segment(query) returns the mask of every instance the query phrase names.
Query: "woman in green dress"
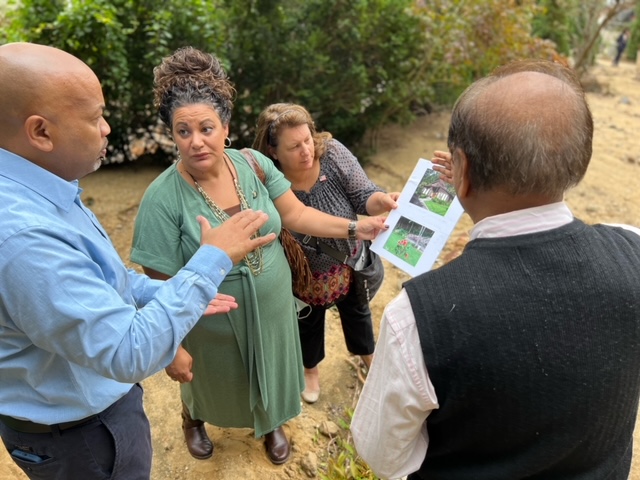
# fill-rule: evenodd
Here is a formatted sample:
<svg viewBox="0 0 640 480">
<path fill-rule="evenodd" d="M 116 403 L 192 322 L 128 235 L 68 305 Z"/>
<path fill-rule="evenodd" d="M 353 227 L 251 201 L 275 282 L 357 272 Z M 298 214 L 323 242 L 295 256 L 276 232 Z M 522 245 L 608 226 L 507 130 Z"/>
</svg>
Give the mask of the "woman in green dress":
<svg viewBox="0 0 640 480">
<path fill-rule="evenodd" d="M 252 153 L 266 176 L 263 184 L 242 153 L 228 147 L 229 124 L 235 91 L 216 57 L 187 46 L 178 50 L 154 69 L 154 97 L 161 119 L 168 127 L 179 153 L 179 160 L 160 175 L 145 192 L 136 220 L 131 260 L 141 265 L 147 274 L 155 278 L 168 278 L 184 266 L 199 246 L 199 227 L 195 216 L 204 215 L 214 227 L 243 209 L 263 210 L 270 219 L 259 233 L 279 232 L 283 226 L 313 236 L 372 239 L 385 227 L 383 218 L 373 217 L 357 221 L 328 215 L 302 204 L 291 191 L 290 184 L 268 159 L 257 152 Z M 290 446 L 282 428 L 282 424 L 301 413 L 299 397 L 304 385 L 296 311 L 291 285 L 291 272 L 280 242 L 272 242 L 249 255 L 230 272 L 220 287 L 220 292 L 234 296 L 239 306 L 227 314 L 203 317 L 185 339 L 167 373 L 181 384 L 183 428 L 189 452 L 197 459 L 209 458 L 214 451 L 203 422 L 223 427 L 254 427 L 256 437 L 264 437 L 268 456 L 274 464 L 283 464 L 290 456 Z"/>
</svg>

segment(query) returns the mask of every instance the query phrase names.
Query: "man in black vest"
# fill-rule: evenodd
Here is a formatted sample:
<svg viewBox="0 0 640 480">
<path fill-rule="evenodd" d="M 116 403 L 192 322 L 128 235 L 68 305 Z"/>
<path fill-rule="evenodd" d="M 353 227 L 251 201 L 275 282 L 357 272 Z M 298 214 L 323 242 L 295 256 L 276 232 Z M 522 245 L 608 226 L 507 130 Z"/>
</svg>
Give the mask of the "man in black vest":
<svg viewBox="0 0 640 480">
<path fill-rule="evenodd" d="M 351 425 L 358 454 L 383 478 L 504 480 L 525 479 L 628 479 L 632 450 L 632 440 L 640 389 L 640 230 L 625 226 L 587 225 L 574 217 L 563 200 L 565 192 L 583 179 L 592 153 L 593 122 L 582 88 L 571 70 L 551 62 L 529 61 L 506 65 L 470 86 L 454 105 L 448 139 L 451 156 L 444 159 L 445 175 L 455 186 L 460 202 L 475 224 L 463 255 L 444 266 L 412 279 L 385 310 L 374 360 Z"/>
</svg>

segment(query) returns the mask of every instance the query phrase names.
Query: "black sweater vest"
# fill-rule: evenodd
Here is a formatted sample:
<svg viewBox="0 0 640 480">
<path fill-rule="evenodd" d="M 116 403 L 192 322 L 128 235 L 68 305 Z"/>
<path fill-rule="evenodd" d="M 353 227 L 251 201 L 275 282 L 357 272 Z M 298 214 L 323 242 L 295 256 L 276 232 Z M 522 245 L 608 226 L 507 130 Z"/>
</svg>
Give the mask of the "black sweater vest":
<svg viewBox="0 0 640 480">
<path fill-rule="evenodd" d="M 631 448 L 640 390 L 640 236 L 625 230 L 601 225 L 592 227 L 576 220 L 567 225 L 550 231 L 512 237 L 472 240 L 459 258 L 438 269 L 417 277 L 404 284 L 416 319 L 425 362 L 440 405 L 427 419 L 429 448 L 421 469 L 409 478 L 438 479 L 626 479 L 630 468 Z"/>
</svg>

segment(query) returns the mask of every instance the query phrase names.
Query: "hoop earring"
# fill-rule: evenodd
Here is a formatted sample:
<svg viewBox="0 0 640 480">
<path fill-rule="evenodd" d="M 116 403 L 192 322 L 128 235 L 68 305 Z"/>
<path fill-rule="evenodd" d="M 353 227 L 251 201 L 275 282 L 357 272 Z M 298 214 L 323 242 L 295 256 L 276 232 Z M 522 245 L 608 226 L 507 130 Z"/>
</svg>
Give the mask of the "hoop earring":
<svg viewBox="0 0 640 480">
<path fill-rule="evenodd" d="M 231 146 L 231 142 L 232 143 L 230 138 L 228 137 L 226 137 L 224 146 L 226 147 L 224 148 L 228 148 Z M 228 145 L 227 143 L 228 141 Z"/>
</svg>

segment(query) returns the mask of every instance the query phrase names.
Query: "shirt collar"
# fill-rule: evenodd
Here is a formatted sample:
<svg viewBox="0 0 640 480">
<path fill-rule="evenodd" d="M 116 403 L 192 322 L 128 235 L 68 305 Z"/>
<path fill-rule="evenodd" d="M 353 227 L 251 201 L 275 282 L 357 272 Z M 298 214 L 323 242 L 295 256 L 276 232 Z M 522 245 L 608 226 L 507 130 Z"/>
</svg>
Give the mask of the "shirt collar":
<svg viewBox="0 0 640 480">
<path fill-rule="evenodd" d="M 470 236 L 471 240 L 478 238 L 487 238 L 504 237 L 535 233 L 560 227 L 573 221 L 574 217 L 567 205 L 563 202 L 558 202 L 547 205 L 514 211 L 485 218 L 474 225 L 470 232 Z"/>
<path fill-rule="evenodd" d="M 0 148 L 0 175 L 31 190 L 65 211 L 69 211 L 74 201 L 82 192 L 77 180 L 69 182 L 26 159 L 6 150 Z"/>
</svg>

